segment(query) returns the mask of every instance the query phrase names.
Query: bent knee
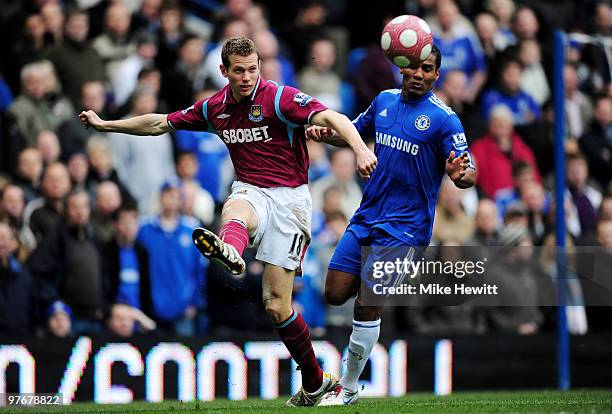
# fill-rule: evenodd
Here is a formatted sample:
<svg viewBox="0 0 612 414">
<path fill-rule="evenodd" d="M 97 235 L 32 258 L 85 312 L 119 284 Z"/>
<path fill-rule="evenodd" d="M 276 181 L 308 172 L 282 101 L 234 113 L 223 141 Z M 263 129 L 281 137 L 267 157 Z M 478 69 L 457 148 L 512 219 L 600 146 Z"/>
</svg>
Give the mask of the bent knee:
<svg viewBox="0 0 612 414">
<path fill-rule="evenodd" d="M 278 324 L 283 322 L 290 316 L 291 312 L 291 306 L 287 306 L 283 300 L 277 299 L 264 299 L 264 308 L 266 313 L 270 319 L 274 324 Z"/>
<path fill-rule="evenodd" d="M 349 299 L 351 295 L 344 292 L 340 292 L 336 289 L 331 288 L 326 286 L 325 293 L 325 298 L 328 304 L 335 306 L 341 306 Z"/>
</svg>

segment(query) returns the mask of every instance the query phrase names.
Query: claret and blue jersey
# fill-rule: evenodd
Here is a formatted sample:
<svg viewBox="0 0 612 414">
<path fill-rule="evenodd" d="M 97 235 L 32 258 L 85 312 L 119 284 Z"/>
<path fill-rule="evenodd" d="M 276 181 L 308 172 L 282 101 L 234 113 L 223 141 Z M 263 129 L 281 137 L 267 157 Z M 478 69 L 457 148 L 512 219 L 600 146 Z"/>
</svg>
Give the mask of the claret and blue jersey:
<svg viewBox="0 0 612 414">
<path fill-rule="evenodd" d="M 381 92 L 373 101 L 366 111 L 359 115 L 353 122 L 363 137 L 373 137 L 375 141 L 375 153 L 378 159 L 378 165 L 365 187 L 362 203 L 350 222 L 375 229 L 379 229 L 412 246 L 428 246 L 431 237 L 436 201 L 445 169 L 445 162 L 452 150 L 458 156 L 468 149 L 466 136 L 458 116 L 432 92 L 414 100 L 403 100 L 399 88 Z"/>
</svg>

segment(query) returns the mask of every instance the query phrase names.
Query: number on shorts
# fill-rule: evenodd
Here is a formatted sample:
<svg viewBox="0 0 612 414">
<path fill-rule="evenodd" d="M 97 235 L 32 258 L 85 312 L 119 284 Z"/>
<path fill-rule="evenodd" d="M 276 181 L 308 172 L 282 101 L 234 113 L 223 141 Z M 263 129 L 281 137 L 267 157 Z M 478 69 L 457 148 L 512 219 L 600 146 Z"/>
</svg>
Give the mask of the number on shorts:
<svg viewBox="0 0 612 414">
<path fill-rule="evenodd" d="M 303 241 L 304 241 L 304 236 L 305 235 L 296 233 L 294 236 L 289 252 L 290 255 L 295 255 L 299 257 L 301 253 Z"/>
</svg>

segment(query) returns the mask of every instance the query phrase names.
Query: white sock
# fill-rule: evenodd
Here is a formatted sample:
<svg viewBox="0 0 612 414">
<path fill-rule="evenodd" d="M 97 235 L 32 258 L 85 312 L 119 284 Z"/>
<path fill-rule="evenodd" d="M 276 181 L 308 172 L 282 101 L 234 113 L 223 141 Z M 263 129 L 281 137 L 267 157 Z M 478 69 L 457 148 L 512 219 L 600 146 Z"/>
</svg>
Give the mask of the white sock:
<svg viewBox="0 0 612 414">
<path fill-rule="evenodd" d="M 353 327 L 348 348 L 347 358 L 345 364 L 345 369 L 339 383 L 348 390 L 353 392 L 358 390 L 358 380 L 366 364 L 371 352 L 379 337 L 380 329 L 380 319 L 373 321 L 359 321 L 353 320 Z"/>
</svg>

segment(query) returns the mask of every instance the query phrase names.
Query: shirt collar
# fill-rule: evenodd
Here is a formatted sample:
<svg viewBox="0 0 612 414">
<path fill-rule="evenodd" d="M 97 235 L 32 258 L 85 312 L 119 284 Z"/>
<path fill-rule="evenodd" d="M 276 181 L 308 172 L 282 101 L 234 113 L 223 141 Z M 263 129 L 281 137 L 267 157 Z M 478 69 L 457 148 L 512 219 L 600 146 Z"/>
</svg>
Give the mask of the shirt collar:
<svg viewBox="0 0 612 414">
<path fill-rule="evenodd" d="M 400 96 L 401 101 L 405 103 L 418 103 L 426 100 L 430 98 L 433 94 L 433 89 L 429 91 L 424 95 L 416 99 L 404 99 L 404 98 Z"/>
</svg>

